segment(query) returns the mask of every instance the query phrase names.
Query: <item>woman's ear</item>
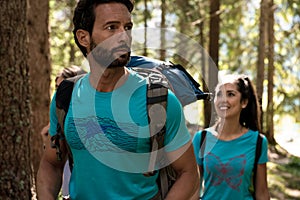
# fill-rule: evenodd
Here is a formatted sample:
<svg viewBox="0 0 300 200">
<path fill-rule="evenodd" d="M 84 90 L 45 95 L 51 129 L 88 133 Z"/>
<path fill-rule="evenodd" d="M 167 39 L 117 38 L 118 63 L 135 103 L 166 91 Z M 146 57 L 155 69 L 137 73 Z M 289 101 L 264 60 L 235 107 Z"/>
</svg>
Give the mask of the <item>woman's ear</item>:
<svg viewBox="0 0 300 200">
<path fill-rule="evenodd" d="M 242 100 L 241 104 L 243 109 L 247 107 L 248 101 L 248 99 L 243 99 L 245 100 Z"/>
<path fill-rule="evenodd" d="M 82 29 L 78 29 L 76 32 L 76 36 L 78 40 L 78 41 L 80 44 L 81 45 L 87 48 L 88 50 L 90 47 L 90 35 L 88 31 Z"/>
</svg>

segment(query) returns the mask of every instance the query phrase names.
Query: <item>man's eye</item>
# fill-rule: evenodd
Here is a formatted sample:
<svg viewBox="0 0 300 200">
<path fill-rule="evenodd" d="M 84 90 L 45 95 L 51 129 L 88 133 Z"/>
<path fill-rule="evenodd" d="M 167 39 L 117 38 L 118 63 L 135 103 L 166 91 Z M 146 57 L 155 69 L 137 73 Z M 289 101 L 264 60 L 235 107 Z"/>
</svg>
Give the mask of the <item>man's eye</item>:
<svg viewBox="0 0 300 200">
<path fill-rule="evenodd" d="M 112 30 L 116 29 L 116 26 L 114 25 L 109 26 L 107 28 L 108 30 Z"/>
<path fill-rule="evenodd" d="M 132 30 L 132 26 L 126 26 L 125 29 L 126 31 L 131 30 Z"/>
</svg>

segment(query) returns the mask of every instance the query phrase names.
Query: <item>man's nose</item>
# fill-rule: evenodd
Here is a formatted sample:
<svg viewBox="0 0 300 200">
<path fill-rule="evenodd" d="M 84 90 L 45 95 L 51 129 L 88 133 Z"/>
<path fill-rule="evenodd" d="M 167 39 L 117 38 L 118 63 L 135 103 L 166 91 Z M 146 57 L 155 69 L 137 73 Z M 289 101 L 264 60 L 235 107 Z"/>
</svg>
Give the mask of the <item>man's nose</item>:
<svg viewBox="0 0 300 200">
<path fill-rule="evenodd" d="M 125 42 L 127 43 L 131 41 L 131 31 L 129 30 L 124 29 L 126 28 L 120 28 L 118 34 L 118 38 L 120 42 Z"/>
</svg>

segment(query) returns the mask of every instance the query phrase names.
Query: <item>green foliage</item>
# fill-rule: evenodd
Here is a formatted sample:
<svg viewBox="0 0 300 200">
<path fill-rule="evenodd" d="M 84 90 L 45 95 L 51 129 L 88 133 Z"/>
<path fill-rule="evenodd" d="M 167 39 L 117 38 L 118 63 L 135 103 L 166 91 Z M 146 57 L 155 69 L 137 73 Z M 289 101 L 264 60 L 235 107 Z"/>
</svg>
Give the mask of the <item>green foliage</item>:
<svg viewBox="0 0 300 200">
<path fill-rule="evenodd" d="M 299 79 L 300 75 L 300 9 L 298 0 L 275 0 L 275 51 L 274 64 L 275 68 L 274 87 L 275 115 L 280 115 L 286 113 L 293 113 L 294 117 L 300 116 L 300 98 L 299 93 L 300 83 Z M 253 0 L 248 1 L 238 0 L 225 0 L 221 1 L 220 13 L 219 11 L 221 21 L 220 28 L 220 34 L 219 65 L 221 70 L 226 70 L 230 73 L 244 73 L 252 76 L 253 80 L 256 81 L 256 72 L 258 52 L 260 6 L 259 1 Z M 72 32 L 72 12 L 77 0 L 66 0 L 62 1 L 50 0 L 50 34 L 52 69 L 52 81 L 59 70 L 73 64 L 78 65 L 82 64 L 83 56 L 75 44 Z M 208 36 L 209 28 L 209 0 L 173 0 L 166 1 L 167 5 L 166 19 L 168 28 L 172 28 L 192 39 L 202 44 L 206 50 L 209 40 Z M 160 7 L 161 1 L 155 0 L 136 0 L 135 8 L 133 14 L 134 27 L 144 27 L 146 19 L 148 27 L 160 28 Z M 167 59 L 185 64 L 193 58 L 195 51 L 185 46 L 180 46 L 180 41 L 169 44 L 168 50 L 179 48 L 186 53 L 186 60 L 184 60 L 174 53 L 169 53 Z M 159 52 L 155 50 L 148 50 L 148 56 L 155 58 L 159 58 Z M 201 71 L 193 70 L 190 65 L 186 65 L 195 76 L 201 78 Z M 200 32 L 204 34 L 203 41 L 200 41 Z M 147 10 L 145 10 L 145 1 L 147 4 Z M 135 52 L 142 54 L 144 52 Z M 266 87 L 267 81 L 264 82 Z M 142 45 L 140 49 L 144 49 Z M 71 51 L 75 48 L 75 52 Z"/>
<path fill-rule="evenodd" d="M 75 43 L 72 32 L 73 27 L 72 24 L 73 9 L 76 4 L 76 0 L 68 0 L 62 1 L 50 0 L 50 12 L 49 16 L 50 32 L 50 41 L 51 49 L 50 47 L 52 65 L 52 69 L 51 80 L 54 80 L 58 72 L 65 67 L 68 67 L 72 65 L 81 65 L 83 57 L 80 51 L 75 45 Z M 73 54 L 72 49 L 77 49 Z M 73 61 L 73 55 L 75 59 Z"/>
</svg>

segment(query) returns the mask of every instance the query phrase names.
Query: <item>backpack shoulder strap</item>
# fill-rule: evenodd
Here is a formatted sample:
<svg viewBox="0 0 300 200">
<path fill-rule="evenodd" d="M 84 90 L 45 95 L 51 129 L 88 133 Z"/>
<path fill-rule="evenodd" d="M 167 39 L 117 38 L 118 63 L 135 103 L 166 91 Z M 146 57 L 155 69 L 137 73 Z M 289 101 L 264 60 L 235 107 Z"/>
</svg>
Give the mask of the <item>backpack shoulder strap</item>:
<svg viewBox="0 0 300 200">
<path fill-rule="evenodd" d="M 155 163 L 157 159 L 157 150 L 164 147 L 164 137 L 166 130 L 165 124 L 166 120 L 166 110 L 167 104 L 168 88 L 161 84 L 158 80 L 156 76 L 148 76 L 147 93 L 147 109 L 149 125 L 151 144 L 151 151 L 150 162 L 148 171 L 155 171 Z"/>
<path fill-rule="evenodd" d="M 149 175 L 153 175 L 158 172 L 155 169 L 156 160 L 160 159 L 160 155 L 156 155 L 158 150 L 164 147 L 164 139 L 166 131 L 166 125 L 165 127 L 166 118 L 166 114 L 168 91 L 168 83 L 164 75 L 160 73 L 153 70 L 149 71 L 147 68 L 145 73 L 144 68 L 139 71 L 139 74 L 146 73 L 142 76 L 144 76 L 148 79 L 147 90 L 147 109 L 149 125 L 151 145 L 150 161 L 148 169 L 150 173 L 146 173 Z M 165 197 L 169 191 L 170 181 L 174 181 L 176 176 L 175 171 L 166 167 L 159 170 L 159 175 L 157 183 L 160 189 L 161 196 Z M 172 174 L 172 180 L 169 179 Z"/>
<path fill-rule="evenodd" d="M 199 148 L 201 151 L 201 158 L 203 158 L 206 144 L 206 140 L 205 140 L 207 132 L 206 130 L 203 130 L 201 134 L 200 144 L 200 148 Z"/>
<path fill-rule="evenodd" d="M 206 140 L 207 130 L 204 129 L 203 131 L 202 129 L 199 147 L 200 151 L 201 158 L 199 159 L 203 160 L 204 159 L 204 155 L 206 144 Z M 203 175 L 200 179 L 200 191 L 202 194 L 203 186 L 202 188 Z M 204 172 L 204 168 L 203 166 L 203 170 Z"/>
<path fill-rule="evenodd" d="M 51 144 L 52 148 L 56 148 L 57 159 L 60 160 L 63 158 L 61 156 L 62 154 L 60 147 L 60 143 L 59 141 L 65 137 L 64 134 L 64 123 L 65 117 L 68 111 L 72 95 L 74 85 L 79 79 L 85 75 L 86 74 L 82 74 L 77 76 L 63 80 L 59 85 L 56 92 L 56 112 L 58 121 L 57 128 L 57 134 L 51 137 Z M 68 145 L 67 146 L 66 144 L 68 153 L 70 168 L 72 164 L 72 157 L 71 152 Z"/>
<path fill-rule="evenodd" d="M 259 133 L 258 134 L 256 144 L 255 157 L 253 171 L 253 181 L 254 193 L 255 191 L 256 184 L 256 179 L 257 169 L 258 161 L 261 155 L 262 145 L 263 139 L 263 135 Z"/>
<path fill-rule="evenodd" d="M 143 77 L 147 79 L 147 103 L 146 101 L 147 107 L 148 118 L 150 129 L 150 136 L 152 144 L 151 148 L 151 152 L 155 151 L 163 147 L 165 131 L 166 113 L 168 90 L 171 87 L 166 77 L 162 73 L 155 69 L 143 68 L 135 67 L 130 69 L 136 72 Z M 154 165 L 152 169 L 150 166 L 152 172 L 154 169 Z"/>
</svg>

